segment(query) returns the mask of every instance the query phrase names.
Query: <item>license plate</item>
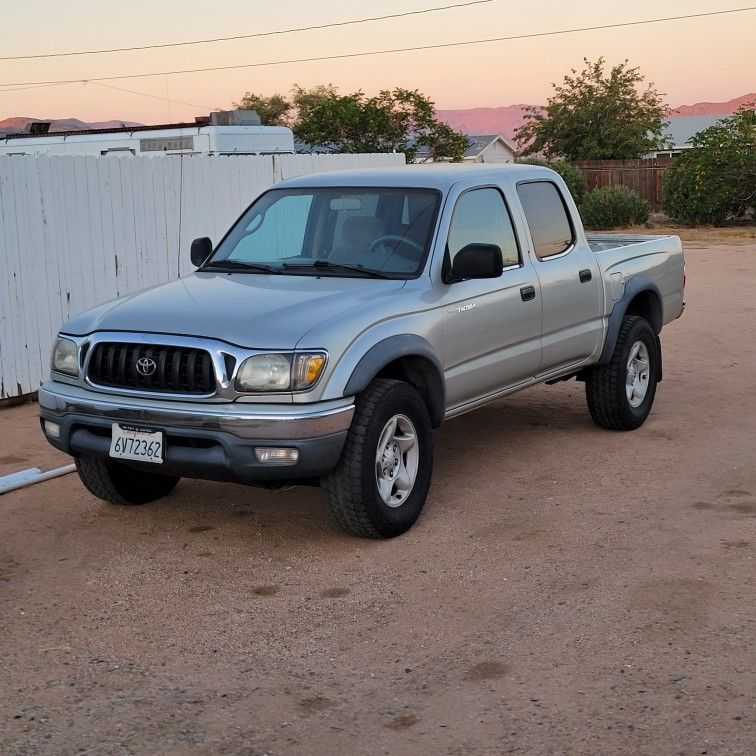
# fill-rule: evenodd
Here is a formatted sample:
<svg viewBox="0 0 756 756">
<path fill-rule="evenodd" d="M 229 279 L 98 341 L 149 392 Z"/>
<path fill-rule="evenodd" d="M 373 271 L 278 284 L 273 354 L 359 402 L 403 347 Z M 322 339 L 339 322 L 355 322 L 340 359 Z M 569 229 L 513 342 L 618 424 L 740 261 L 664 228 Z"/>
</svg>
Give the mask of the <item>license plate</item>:
<svg viewBox="0 0 756 756">
<path fill-rule="evenodd" d="M 110 449 L 109 453 L 111 458 L 124 459 L 143 462 L 156 463 L 163 463 L 164 431 L 132 425 L 113 423 Z"/>
</svg>

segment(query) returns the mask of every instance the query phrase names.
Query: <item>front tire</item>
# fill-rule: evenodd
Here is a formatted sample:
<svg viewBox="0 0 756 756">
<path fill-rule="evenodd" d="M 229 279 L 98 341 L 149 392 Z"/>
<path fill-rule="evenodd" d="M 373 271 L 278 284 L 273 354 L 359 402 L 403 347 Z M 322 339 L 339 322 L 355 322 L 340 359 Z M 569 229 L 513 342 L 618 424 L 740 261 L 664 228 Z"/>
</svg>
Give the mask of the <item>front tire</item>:
<svg viewBox="0 0 756 756">
<path fill-rule="evenodd" d="M 593 367 L 586 378 L 586 397 L 592 419 L 598 426 L 612 430 L 634 430 L 641 426 L 649 415 L 655 396 L 660 364 L 659 343 L 650 324 L 643 317 L 631 316 L 623 320 L 611 359 L 607 364 Z"/>
<path fill-rule="evenodd" d="M 403 534 L 415 523 L 425 504 L 432 476 L 432 429 L 426 405 L 416 390 L 408 384 L 398 380 L 376 379 L 357 397 L 355 412 L 340 459 L 336 467 L 322 482 L 333 517 L 341 529 L 360 537 L 389 538 Z"/>
<path fill-rule="evenodd" d="M 168 495 L 175 487 L 181 478 L 171 476 L 167 476 L 135 469 L 118 462 L 110 462 L 103 459 L 87 457 L 77 457 L 75 462 L 80 479 L 89 492 L 100 499 L 116 505 L 142 505 L 156 500 Z"/>
</svg>

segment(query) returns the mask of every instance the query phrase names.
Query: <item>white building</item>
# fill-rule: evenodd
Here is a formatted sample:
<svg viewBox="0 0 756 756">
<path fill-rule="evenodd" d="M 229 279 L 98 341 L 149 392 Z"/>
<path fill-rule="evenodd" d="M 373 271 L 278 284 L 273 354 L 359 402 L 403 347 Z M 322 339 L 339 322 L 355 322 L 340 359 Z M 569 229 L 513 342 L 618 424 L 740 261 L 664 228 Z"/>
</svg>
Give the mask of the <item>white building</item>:
<svg viewBox="0 0 756 756">
<path fill-rule="evenodd" d="M 49 123 L 41 122 L 31 124 L 31 131 L 27 133 L 0 135 L 0 155 L 101 155 L 124 156 L 203 155 L 258 155 L 295 153 L 292 129 L 275 126 L 262 126 L 256 111 L 221 111 L 199 119 L 194 124 L 186 123 L 59 132 L 48 132 Z"/>
<path fill-rule="evenodd" d="M 494 135 L 467 135 L 470 144 L 464 155 L 464 162 L 487 163 L 513 163 L 517 152 L 515 146 L 501 134 Z"/>
</svg>

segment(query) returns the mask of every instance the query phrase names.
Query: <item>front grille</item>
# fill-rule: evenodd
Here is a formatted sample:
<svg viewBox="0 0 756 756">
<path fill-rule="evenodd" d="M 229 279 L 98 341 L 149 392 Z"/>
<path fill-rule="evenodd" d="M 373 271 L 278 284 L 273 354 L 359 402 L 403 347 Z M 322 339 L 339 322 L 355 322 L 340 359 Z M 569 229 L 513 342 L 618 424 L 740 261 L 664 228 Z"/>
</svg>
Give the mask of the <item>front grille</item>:
<svg viewBox="0 0 756 756">
<path fill-rule="evenodd" d="M 92 349 L 88 366 L 88 377 L 91 382 L 103 386 L 171 393 L 198 394 L 213 394 L 216 387 L 211 355 L 206 351 L 201 349 L 167 346 L 106 342 L 96 344 Z"/>
</svg>

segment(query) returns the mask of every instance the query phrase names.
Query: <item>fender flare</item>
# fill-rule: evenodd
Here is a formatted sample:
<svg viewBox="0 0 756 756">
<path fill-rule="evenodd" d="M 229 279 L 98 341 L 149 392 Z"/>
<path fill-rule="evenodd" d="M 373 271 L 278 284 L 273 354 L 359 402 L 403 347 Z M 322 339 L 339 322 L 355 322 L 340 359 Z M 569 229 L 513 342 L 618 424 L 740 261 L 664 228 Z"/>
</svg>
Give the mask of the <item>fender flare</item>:
<svg viewBox="0 0 756 756">
<path fill-rule="evenodd" d="M 614 351 L 620 328 L 630 304 L 637 295 L 646 292 L 651 292 L 657 297 L 660 309 L 662 308 L 662 296 L 656 284 L 647 276 L 643 274 L 638 274 L 627 281 L 623 295 L 614 305 L 610 314 L 605 341 L 601 354 L 596 364 L 600 365 L 607 364 L 610 360 Z M 660 332 L 663 319 L 663 312 L 659 328 Z"/>
<path fill-rule="evenodd" d="M 424 338 L 416 334 L 400 334 L 383 339 L 370 348 L 358 361 L 344 389 L 344 396 L 350 396 L 362 392 L 380 371 L 389 364 L 403 357 L 418 357 L 427 360 L 434 368 L 433 375 L 427 376 L 429 410 L 433 426 L 438 428 L 443 418 L 446 402 L 444 372 L 441 362 L 432 345 Z"/>
</svg>

